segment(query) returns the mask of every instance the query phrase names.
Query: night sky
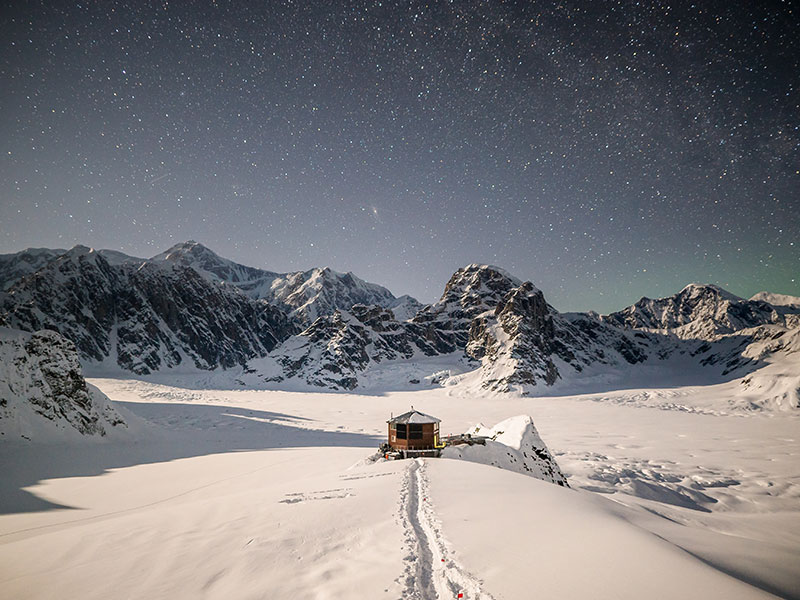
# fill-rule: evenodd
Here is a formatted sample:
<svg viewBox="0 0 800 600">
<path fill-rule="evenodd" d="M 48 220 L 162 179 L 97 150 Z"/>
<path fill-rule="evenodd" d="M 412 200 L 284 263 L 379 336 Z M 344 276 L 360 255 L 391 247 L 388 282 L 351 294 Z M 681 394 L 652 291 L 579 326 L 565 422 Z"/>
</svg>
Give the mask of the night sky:
<svg viewBox="0 0 800 600">
<path fill-rule="evenodd" d="M 762 289 L 800 296 L 800 13 L 790 2 L 740 1 L 684 3 L 618 2 L 224 2 L 16 2 L 3 8 L 0 36 L 0 253 L 33 246 L 70 247 L 77 243 L 148 257 L 190 238 L 237 262 L 283 272 L 328 265 L 430 303 L 456 268 L 475 261 L 492 263 L 536 284 L 558 310 L 618 310 L 641 297 L 670 295 L 692 281 L 715 283 L 746 297 Z"/>
</svg>

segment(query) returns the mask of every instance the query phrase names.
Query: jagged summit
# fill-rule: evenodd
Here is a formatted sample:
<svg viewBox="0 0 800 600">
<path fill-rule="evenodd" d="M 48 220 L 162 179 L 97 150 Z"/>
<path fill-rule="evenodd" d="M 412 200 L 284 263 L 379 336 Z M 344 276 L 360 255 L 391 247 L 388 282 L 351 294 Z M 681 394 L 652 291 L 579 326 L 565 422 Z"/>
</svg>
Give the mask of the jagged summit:
<svg viewBox="0 0 800 600">
<path fill-rule="evenodd" d="M 250 298 L 264 300 L 275 305 L 305 324 L 309 324 L 319 317 L 331 314 L 338 309 L 347 310 L 356 304 L 375 304 L 388 308 L 398 307 L 398 313 L 408 319 L 421 305 L 410 297 L 401 303 L 387 288 L 364 281 L 351 272 L 341 273 L 327 266 L 314 268 L 304 271 L 280 273 L 243 265 L 221 257 L 205 246 L 192 239 L 175 245 L 166 251 L 153 257 L 151 261 L 179 264 L 193 269 L 206 279 L 234 287 Z"/>
<path fill-rule="evenodd" d="M 493 266 L 474 263 L 459 269 L 452 275 L 446 286 L 439 303 L 447 302 L 455 294 L 489 297 L 493 297 L 506 292 L 513 287 L 521 285 L 521 281 L 504 270 Z"/>
<path fill-rule="evenodd" d="M 160 261 L 164 260 L 168 261 L 177 262 L 183 260 L 185 256 L 190 255 L 196 258 L 207 257 L 220 260 L 224 260 L 211 250 L 202 244 L 192 240 L 186 240 L 188 241 L 177 243 L 165 251 L 153 256 L 151 260 L 156 261 Z"/>
</svg>

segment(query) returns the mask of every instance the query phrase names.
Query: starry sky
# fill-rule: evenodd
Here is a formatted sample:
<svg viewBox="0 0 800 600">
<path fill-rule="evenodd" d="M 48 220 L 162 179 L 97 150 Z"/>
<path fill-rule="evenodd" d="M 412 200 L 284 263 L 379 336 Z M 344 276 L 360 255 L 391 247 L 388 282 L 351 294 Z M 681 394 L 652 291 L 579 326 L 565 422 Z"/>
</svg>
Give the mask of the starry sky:
<svg viewBox="0 0 800 600">
<path fill-rule="evenodd" d="M 288 271 L 328 265 L 429 302 L 437 298 L 454 269 L 472 262 L 492 263 L 534 283 L 558 310 L 618 310 L 640 298 L 673 294 L 690 282 L 714 283 L 746 297 L 762 289 L 800 296 L 800 12 L 789 2 L 559 2 L 444 1 L 206 2 L 18 2 L 4 5 L 0 23 L 0 252 L 81 244 L 149 257 L 180 241 L 196 239 L 226 258 L 271 270 Z"/>
</svg>

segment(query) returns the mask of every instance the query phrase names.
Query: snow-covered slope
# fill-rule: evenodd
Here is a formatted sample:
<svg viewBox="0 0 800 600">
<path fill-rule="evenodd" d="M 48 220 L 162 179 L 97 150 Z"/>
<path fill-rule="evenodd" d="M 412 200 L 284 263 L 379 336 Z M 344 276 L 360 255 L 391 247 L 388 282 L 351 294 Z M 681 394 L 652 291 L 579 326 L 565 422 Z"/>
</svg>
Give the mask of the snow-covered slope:
<svg viewBox="0 0 800 600">
<path fill-rule="evenodd" d="M 425 384 L 465 385 L 479 392 L 543 393 L 544 388 L 595 390 L 621 385 L 638 385 L 657 373 L 663 385 L 672 377 L 708 382 L 744 378 L 771 364 L 790 374 L 798 358 L 786 345 L 761 343 L 800 329 L 800 307 L 790 298 L 763 293 L 747 301 L 712 285 L 691 284 L 672 297 L 642 300 L 622 311 L 604 316 L 587 313 L 560 313 L 548 304 L 542 291 L 497 267 L 473 263 L 454 272 L 438 302 L 422 307 L 410 296 L 395 297 L 385 288 L 324 267 L 296 273 L 278 273 L 241 265 L 221 257 L 192 240 L 145 261 L 110 249 L 97 252 L 81 246 L 68 251 L 30 250 L 0 258 L 0 273 L 13 283 L 0 296 L 0 324 L 29 331 L 55 329 L 74 342 L 84 362 L 93 368 L 115 366 L 140 374 L 176 367 L 198 369 L 241 367 L 248 381 L 292 386 L 296 383 L 338 389 L 383 385 L 395 389 Z M 792 406 L 794 395 L 789 391 L 771 404 Z"/>
<path fill-rule="evenodd" d="M 75 346 L 54 331 L 41 331 L 30 333 L 0 327 L 0 436 L 5 440 L 19 439 L 49 441 L 65 431 L 85 435 L 105 435 L 109 428 L 125 427 L 125 421 L 110 404 L 103 393 L 87 384 L 83 377 Z"/>
<path fill-rule="evenodd" d="M 309 271 L 287 274 L 273 282 L 271 292 L 270 301 L 286 310 L 304 322 L 311 323 L 318 317 L 331 314 L 338 309 L 347 310 L 355 304 L 377 305 L 388 308 L 396 304 L 397 300 L 386 288 L 363 281 L 351 273 L 338 273 L 326 267 L 313 269 Z"/>
<path fill-rule="evenodd" d="M 563 486 L 567 486 L 567 481 L 557 463 L 537 431 L 531 416 L 519 415 L 503 420 L 491 428 L 479 423 L 464 433 L 474 436 L 482 436 L 490 438 L 485 441 L 485 445 L 481 444 L 449 446 L 442 450 L 442 457 L 461 459 L 499 467 Z"/>
<path fill-rule="evenodd" d="M 265 355 L 281 341 L 296 331 L 295 326 L 282 311 L 264 302 L 250 299 L 233 289 L 229 290 L 202 278 L 194 270 L 176 265 L 151 263 L 112 265 L 96 251 L 78 245 L 32 274 L 18 281 L 0 299 L 0 324 L 28 331 L 51 328 L 74 342 L 83 360 L 88 363 L 119 367 L 140 374 L 182 365 L 200 369 L 241 365 L 251 358 Z"/>
<path fill-rule="evenodd" d="M 263 292 L 269 290 L 272 282 L 280 274 L 239 264 L 221 257 L 203 245 L 192 240 L 175 245 L 164 252 L 152 257 L 150 261 L 156 263 L 168 263 L 191 268 L 206 279 L 232 285 L 244 291 L 249 295 L 255 298 L 269 296 Z"/>
<path fill-rule="evenodd" d="M 0 449 L 0 571 L 4 598 L 115 598 L 261 598 L 280 599 L 315 598 L 500 598 L 737 599 L 798 598 L 800 539 L 797 419 L 738 416 L 649 408 L 658 392 L 680 394 L 672 399 L 694 407 L 714 389 L 650 390 L 649 400 L 639 392 L 621 391 L 598 396 L 525 398 L 512 396 L 495 403 L 461 390 L 445 389 L 369 395 L 185 388 L 118 379 L 94 381 L 113 399 L 145 422 L 137 439 L 82 440 L 61 445 L 4 443 Z M 365 462 L 385 435 L 388 412 L 405 410 L 410 402 L 441 419 L 446 431 L 464 431 L 475 421 L 501 422 L 511 415 L 530 414 L 570 483 L 570 489 L 510 470 L 463 460 L 431 459 Z"/>
</svg>

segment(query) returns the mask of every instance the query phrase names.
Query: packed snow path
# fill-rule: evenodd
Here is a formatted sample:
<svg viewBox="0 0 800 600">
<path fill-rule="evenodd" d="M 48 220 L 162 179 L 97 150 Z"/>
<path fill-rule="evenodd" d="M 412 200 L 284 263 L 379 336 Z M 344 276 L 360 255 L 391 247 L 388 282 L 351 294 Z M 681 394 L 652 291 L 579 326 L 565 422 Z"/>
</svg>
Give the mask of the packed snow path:
<svg viewBox="0 0 800 600">
<path fill-rule="evenodd" d="M 406 559 L 410 563 L 406 569 L 404 598 L 416 600 L 429 600 L 455 598 L 482 600 L 492 600 L 492 596 L 481 591 L 480 582 L 449 557 L 449 550 L 443 540 L 429 498 L 428 486 L 423 458 L 411 461 L 406 472 L 401 499 L 401 519 L 406 529 L 406 542 L 409 549 L 409 554 Z"/>
</svg>

